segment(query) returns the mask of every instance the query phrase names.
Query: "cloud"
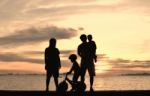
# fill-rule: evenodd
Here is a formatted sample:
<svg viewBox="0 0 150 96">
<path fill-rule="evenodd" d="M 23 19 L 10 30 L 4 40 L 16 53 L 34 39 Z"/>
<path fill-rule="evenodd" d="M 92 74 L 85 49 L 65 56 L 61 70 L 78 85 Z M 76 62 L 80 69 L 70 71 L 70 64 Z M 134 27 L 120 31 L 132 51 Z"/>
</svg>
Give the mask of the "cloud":
<svg viewBox="0 0 150 96">
<path fill-rule="evenodd" d="M 148 0 L 124 0 L 123 4 L 124 10 L 129 11 L 133 13 L 139 14 L 142 15 L 148 15 L 149 17 L 150 13 L 150 10 L 149 12 L 150 6 L 150 1 Z"/>
<path fill-rule="evenodd" d="M 147 8 L 145 7 L 150 7 L 150 1 L 148 0 L 125 0 L 125 3 L 126 1 L 128 5 L 132 5 L 134 7 L 142 7 Z"/>
<path fill-rule="evenodd" d="M 103 0 L 100 1 L 96 0 L 76 0 L 78 1 L 70 0 L 50 0 L 52 1 L 46 0 L 29 0 L 31 1 L 23 0 L 1 0 L 0 3 L 0 20 L 5 22 L 8 21 L 24 21 L 28 20 L 28 22 L 40 20 L 50 20 L 48 21 L 57 20 L 62 20 L 68 17 L 69 16 L 77 14 L 96 13 L 104 13 L 124 12 L 128 11 L 127 12 L 146 14 L 150 15 L 149 8 L 150 10 L 150 1 L 148 0 L 118 0 L 113 2 L 118 2 L 116 3 L 112 3 L 104 4 L 109 1 L 103 2 Z"/>
<path fill-rule="evenodd" d="M 77 52 L 77 50 L 60 50 L 60 56 L 64 58 L 68 59 L 69 55 L 72 54 L 76 54 L 78 57 Z M 42 55 L 43 57 L 44 51 L 24 51 L 26 52 L 22 52 L 19 54 L 32 55 L 37 55 L 35 56 L 39 55 Z M 109 57 L 105 54 L 97 54 L 97 60 L 100 61 L 108 61 Z M 79 56 L 78 58 L 80 58 Z"/>
<path fill-rule="evenodd" d="M 112 70 L 131 70 L 129 71 L 139 68 L 141 70 L 149 69 L 150 67 L 150 60 L 142 60 L 144 61 L 140 60 L 132 60 L 118 59 L 114 59 L 112 60 L 108 60 L 108 62 L 111 66 L 112 64 Z"/>
<path fill-rule="evenodd" d="M 57 2 L 56 6 L 50 6 L 52 5 L 47 6 L 43 6 L 41 7 L 40 5 L 35 7 L 28 8 L 24 11 L 24 15 L 21 17 L 28 17 L 25 19 L 29 19 L 29 21 L 31 17 L 37 19 L 37 18 L 43 20 L 50 21 L 54 20 L 55 21 L 59 20 L 63 20 L 70 16 L 72 16 L 78 14 L 83 14 L 96 13 L 100 14 L 109 13 L 119 13 L 136 14 L 144 15 L 145 14 L 150 15 L 149 8 L 150 10 L 150 8 L 147 4 L 147 3 L 149 4 L 150 3 L 145 0 L 144 1 L 138 0 L 122 0 L 122 2 L 111 4 L 105 4 L 107 5 L 97 2 L 99 3 L 88 3 L 84 2 L 80 4 L 78 3 L 74 3 L 72 2 L 68 4 L 63 4 L 63 6 L 59 6 L 63 3 L 61 2 Z M 142 2 L 143 3 L 138 3 L 138 2 Z M 31 20 L 34 21 L 34 20 L 35 19 Z"/>
<path fill-rule="evenodd" d="M 21 52 L 21 54 L 34 55 L 43 55 L 44 53 L 44 51 L 23 51 L 25 52 Z M 76 53 L 76 50 L 60 50 L 60 54 L 63 55 Z"/>
<path fill-rule="evenodd" d="M 51 1 L 47 0 L 29 0 L 31 1 L 23 0 L 13 0 L 15 1 L 9 0 L 0 0 L 0 17 L 1 23 L 3 20 L 3 22 L 7 21 L 24 20 L 33 20 L 40 17 L 41 19 L 43 15 L 45 16 L 44 18 L 48 17 L 47 16 L 45 12 L 47 11 L 43 10 L 42 10 L 39 8 L 44 7 L 51 7 L 50 10 L 56 9 L 54 8 L 60 5 L 69 6 L 67 5 L 78 4 L 82 4 L 95 1 L 96 0 L 76 0 L 78 1 L 70 0 L 49 0 Z M 32 10 L 35 9 L 40 9 L 38 10 L 39 12 L 37 13 L 40 13 L 38 15 L 34 15 L 33 17 L 32 13 L 27 14 L 29 13 L 25 10 Z M 57 18 L 56 14 L 54 14 L 52 18 L 56 17 Z M 41 11 L 45 11 L 43 13 L 42 15 L 41 13 L 40 15 Z M 48 12 L 51 14 L 53 14 L 53 12 Z M 54 4 L 55 6 L 53 9 Z"/>
<path fill-rule="evenodd" d="M 50 17 L 59 16 L 61 14 L 62 17 L 65 16 L 77 14 L 92 13 L 104 12 L 103 13 L 107 12 L 111 13 L 113 10 L 113 14 L 115 12 L 122 12 L 127 11 L 127 12 L 129 11 L 137 13 L 141 12 L 141 13 L 145 12 L 149 13 L 149 10 L 150 6 L 149 8 L 150 2 L 147 0 L 119 0 L 123 2 L 121 2 L 109 4 L 103 4 L 103 2 L 93 1 L 96 3 L 90 2 L 91 3 L 84 2 L 79 4 L 79 3 L 72 2 L 68 4 L 64 4 L 63 6 L 58 6 L 63 2 L 58 3 L 56 6 L 40 7 L 31 8 L 25 11 L 26 14 L 36 17 L 35 16 L 39 17 L 37 16 L 52 16 Z M 39 14 L 41 15 L 38 15 Z"/>
<path fill-rule="evenodd" d="M 21 19 L 23 16 L 23 12 L 22 12 L 25 8 L 26 10 L 26 7 L 29 2 L 30 1 L 24 0 L 18 0 L 14 1 L 10 0 L 0 0 L 0 20 L 6 22 L 4 21 L 16 20 Z"/>
<path fill-rule="evenodd" d="M 44 53 L 44 51 L 23 51 L 25 52 L 21 52 L 21 54 L 34 55 L 43 55 Z"/>
<path fill-rule="evenodd" d="M 23 29 L 19 31 L 17 31 L 10 35 L 2 37 L 0 37 L 0 45 L 3 46 L 8 46 L 13 47 L 11 46 L 15 47 L 31 43 L 39 43 L 47 40 L 47 41 L 52 37 L 56 38 L 57 39 L 67 39 L 77 36 L 77 30 L 76 30 L 72 28 L 59 28 L 55 26 L 49 26 L 51 27 L 37 28 L 33 27 L 25 29 Z"/>
<path fill-rule="evenodd" d="M 93 4 L 87 4 L 89 5 L 83 4 L 79 4 L 73 5 L 75 4 L 71 4 L 69 5 L 64 6 L 52 7 L 42 7 L 30 9 L 29 9 L 24 12 L 28 15 L 35 16 L 33 17 L 38 16 L 36 17 L 41 16 L 39 17 L 44 16 L 49 16 L 53 17 L 61 15 L 62 17 L 65 16 L 77 14 L 91 13 L 100 12 L 112 12 L 112 10 L 115 11 L 121 10 L 122 9 L 121 5 L 109 5 Z"/>
<path fill-rule="evenodd" d="M 26 62 L 30 63 L 43 64 L 44 61 L 41 59 L 35 59 L 26 57 L 13 53 L 2 53 L 1 55 L 0 53 L 0 58 L 1 56 L 0 61 L 5 62 Z"/>
<path fill-rule="evenodd" d="M 122 58 L 116 59 L 112 59 L 105 54 L 97 54 L 99 62 L 97 63 L 96 64 L 97 67 L 96 70 L 103 70 L 109 66 L 111 66 L 110 69 L 105 70 L 106 74 L 124 74 L 136 74 L 136 73 L 140 74 L 144 72 L 144 73 L 148 73 L 150 68 L 150 60 L 134 60 L 120 59 Z M 0 55 L 0 62 L 24 62 L 36 64 L 44 64 L 44 52 L 40 51 L 25 51 L 27 52 L 22 52 L 14 53 L 10 52 L 2 53 Z M 70 68 L 72 65 L 70 61 L 68 59 L 69 54 L 71 54 L 75 52 L 75 50 L 62 50 L 60 51 L 61 53 L 60 57 L 61 59 L 61 63 L 62 67 L 65 67 Z M 41 56 L 41 58 L 37 58 L 37 55 Z M 77 59 L 80 60 L 80 57 Z M 77 63 L 79 63 L 80 61 Z M 100 65 L 99 63 L 100 62 Z"/>
<path fill-rule="evenodd" d="M 100 60 L 108 60 L 110 58 L 106 55 L 108 54 L 95 54 L 97 55 L 97 59 Z"/>
<path fill-rule="evenodd" d="M 83 27 L 79 27 L 78 30 L 83 31 L 85 29 Z"/>
<path fill-rule="evenodd" d="M 34 52 L 25 52 L 27 53 L 23 52 L 24 53 L 26 54 L 22 55 L 21 54 L 23 53 L 15 53 L 11 52 L 1 53 L 0 55 L 1 59 L 0 57 L 0 62 L 22 62 L 26 63 L 24 62 L 35 64 L 45 64 L 44 59 L 38 58 L 34 58 L 33 54 L 39 54 L 43 53 L 39 51 L 40 52 L 36 51 Z M 71 64 L 69 60 L 68 59 L 66 60 L 61 59 L 61 63 L 62 67 L 66 67 L 70 68 L 71 66 Z M 30 53 L 31 57 L 27 56 L 24 55 L 27 54 L 29 55 Z"/>
<path fill-rule="evenodd" d="M 96 64 L 98 68 L 98 70 L 104 70 L 100 68 L 102 67 L 105 68 L 106 66 L 106 69 L 109 65 L 110 67 L 110 68 L 106 70 L 105 69 L 106 74 L 110 75 L 114 75 L 129 74 L 139 74 L 146 73 L 150 73 L 150 60 L 134 60 L 119 58 L 112 58 L 108 56 L 106 55 L 108 54 L 98 54 L 98 60 L 100 63 L 101 64 Z"/>
</svg>

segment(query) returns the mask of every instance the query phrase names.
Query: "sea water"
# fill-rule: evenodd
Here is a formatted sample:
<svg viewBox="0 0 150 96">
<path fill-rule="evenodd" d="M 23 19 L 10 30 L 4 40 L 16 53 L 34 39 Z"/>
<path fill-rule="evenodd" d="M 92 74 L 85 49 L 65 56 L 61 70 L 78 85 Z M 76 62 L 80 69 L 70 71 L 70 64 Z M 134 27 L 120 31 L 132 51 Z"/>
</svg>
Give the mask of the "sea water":
<svg viewBox="0 0 150 96">
<path fill-rule="evenodd" d="M 104 76 L 96 76 L 94 81 L 94 85 L 93 86 L 94 90 L 150 90 L 150 76 Z M 0 75 L 0 90 L 32 90 L 45 90 L 45 82 L 46 78 L 45 75 Z M 52 77 L 49 86 L 50 90 L 54 91 L 55 89 L 54 81 Z M 89 85 L 90 85 L 89 81 L 89 77 L 87 75 L 85 81 L 85 82 L 87 86 L 86 90 L 89 90 Z M 62 75 L 59 79 L 59 84 L 64 79 Z M 70 90 L 70 86 L 68 83 L 69 88 Z"/>
</svg>

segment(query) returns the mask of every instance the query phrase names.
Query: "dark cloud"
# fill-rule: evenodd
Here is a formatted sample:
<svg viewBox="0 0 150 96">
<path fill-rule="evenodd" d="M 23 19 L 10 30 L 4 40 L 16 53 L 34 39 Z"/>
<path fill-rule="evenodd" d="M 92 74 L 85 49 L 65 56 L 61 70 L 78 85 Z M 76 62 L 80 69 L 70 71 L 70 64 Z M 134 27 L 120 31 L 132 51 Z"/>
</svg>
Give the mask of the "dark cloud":
<svg viewBox="0 0 150 96">
<path fill-rule="evenodd" d="M 78 30 L 83 31 L 85 29 L 83 27 L 79 27 Z"/>
<path fill-rule="evenodd" d="M 99 68 L 101 67 L 104 67 L 109 65 L 111 68 L 104 71 L 109 75 L 114 75 L 129 74 L 139 74 L 146 73 L 150 73 L 150 60 L 133 60 L 118 58 L 113 58 L 113 59 L 108 56 L 105 54 L 98 54 L 98 61 L 102 64 L 98 65 L 97 64 L 98 68 L 96 69 L 101 70 L 103 70 Z"/>
<path fill-rule="evenodd" d="M 35 59 L 26 57 L 13 53 L 2 53 L 4 54 L 0 54 L 0 58 L 1 56 L 0 61 L 5 62 L 26 62 L 30 63 L 43 64 L 43 60 L 41 59 Z"/>
<path fill-rule="evenodd" d="M 17 53 L 7 52 L 5 53 L 1 53 L 0 56 L 1 57 L 0 60 L 2 62 L 24 62 L 36 64 L 45 64 L 44 59 L 34 58 L 30 58 L 27 56 L 19 55 L 23 53 Z M 61 63 L 62 67 L 71 67 L 71 62 L 68 60 L 62 60 L 61 58 Z M 37 52 L 39 51 L 35 52 L 28 52 L 30 55 L 30 53 L 33 54 L 41 54 L 41 52 Z M 32 57 L 34 57 L 33 55 Z"/>
<path fill-rule="evenodd" d="M 113 59 L 109 58 L 106 54 L 97 54 L 98 58 L 98 61 L 100 61 L 100 64 L 98 64 L 99 62 L 96 64 L 97 66 L 96 70 L 102 70 L 106 66 L 110 65 L 111 67 L 112 68 L 108 69 L 104 71 L 109 74 L 109 73 L 112 74 L 134 74 L 138 73 L 138 74 L 150 72 L 150 71 L 147 70 L 150 69 L 150 60 L 134 60 L 120 59 L 122 58 L 117 59 Z M 27 52 L 22 52 L 14 53 L 10 52 L 2 53 L 0 55 L 1 58 L 0 59 L 1 62 L 24 62 L 36 64 L 44 64 L 44 51 L 29 51 Z M 77 51 L 75 50 L 62 50 L 60 51 L 61 53 L 60 57 L 61 59 L 61 63 L 63 67 L 68 67 L 69 69 L 72 65 L 72 63 L 67 59 L 69 55 Z M 43 55 L 42 58 L 40 58 L 34 57 L 38 55 Z M 80 57 L 77 59 L 80 60 Z M 139 69 L 141 70 L 137 70 L 137 68 Z M 102 69 L 101 68 L 102 66 Z"/>
<path fill-rule="evenodd" d="M 10 35 L 2 37 L 0 37 L 0 45 L 3 46 L 9 46 L 13 47 L 11 46 L 16 47 L 22 45 L 28 44 L 31 43 L 39 43 L 47 40 L 47 41 L 52 37 L 53 37 L 57 39 L 67 39 L 71 38 L 75 36 L 77 36 L 77 30 L 70 28 L 59 28 L 55 26 L 49 26 L 51 27 L 37 28 L 33 27 L 31 28 L 25 29 L 18 31 L 17 31 Z"/>
<path fill-rule="evenodd" d="M 75 50 L 61 50 L 60 53 L 63 54 L 68 54 L 75 53 L 77 51 Z"/>
<path fill-rule="evenodd" d="M 142 60 L 144 61 L 140 60 L 131 60 L 119 59 L 115 59 L 113 60 L 108 60 L 108 63 L 112 65 L 114 67 L 111 69 L 121 69 L 119 70 L 124 69 L 128 69 L 141 68 L 146 68 L 144 69 L 149 68 L 150 68 L 150 60 Z"/>
<path fill-rule="evenodd" d="M 26 51 L 20 53 L 22 54 L 35 55 L 43 55 L 44 54 L 44 50 L 42 51 Z M 76 50 L 60 50 L 60 54 L 63 55 L 76 53 Z"/>
<path fill-rule="evenodd" d="M 95 54 L 97 55 L 97 59 L 100 60 L 108 60 L 110 58 L 105 54 Z"/>
<path fill-rule="evenodd" d="M 17 53 L 19 54 L 23 54 L 27 56 L 31 56 L 29 55 L 34 56 L 39 56 L 44 57 L 44 50 L 42 51 L 28 51 Z M 76 54 L 77 53 L 76 50 L 60 50 L 60 58 L 62 58 L 68 60 L 69 55 L 72 54 Z"/>
<path fill-rule="evenodd" d="M 24 51 L 26 52 L 21 52 L 22 54 L 33 55 L 43 55 L 44 53 L 44 51 Z"/>
</svg>

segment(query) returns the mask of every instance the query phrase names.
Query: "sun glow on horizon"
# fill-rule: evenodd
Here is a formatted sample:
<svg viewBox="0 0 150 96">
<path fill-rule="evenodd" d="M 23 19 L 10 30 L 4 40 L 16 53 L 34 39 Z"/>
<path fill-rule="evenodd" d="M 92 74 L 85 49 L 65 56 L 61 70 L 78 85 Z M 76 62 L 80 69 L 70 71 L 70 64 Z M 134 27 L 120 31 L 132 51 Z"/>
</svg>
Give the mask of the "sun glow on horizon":
<svg viewBox="0 0 150 96">
<path fill-rule="evenodd" d="M 97 55 L 99 55 L 99 61 L 95 64 L 97 73 L 108 73 L 112 68 L 112 71 L 117 73 L 118 71 L 121 72 L 128 71 L 133 71 L 148 70 L 150 58 L 150 37 L 150 25 L 149 0 L 79 0 L 75 1 L 71 0 L 59 0 L 61 1 L 54 0 L 50 1 L 34 0 L 29 1 L 21 0 L 13 0 L 15 1 L 8 0 L 0 1 L 0 30 L 1 34 L 0 39 L 0 51 L 1 49 L 0 58 L 0 70 L 17 70 L 41 72 L 45 72 L 44 69 L 44 54 L 45 48 L 49 46 L 49 39 L 52 37 L 57 38 L 57 47 L 64 56 L 65 57 L 61 56 L 62 63 L 62 67 L 61 72 L 67 72 L 72 64 L 68 65 L 66 63 L 70 63 L 67 56 L 73 53 L 77 54 L 76 50 L 79 44 L 81 44 L 80 35 L 83 34 L 92 34 L 93 38 L 97 45 Z M 80 56 L 78 59 L 80 65 Z M 123 69 L 125 64 L 127 68 Z"/>
</svg>

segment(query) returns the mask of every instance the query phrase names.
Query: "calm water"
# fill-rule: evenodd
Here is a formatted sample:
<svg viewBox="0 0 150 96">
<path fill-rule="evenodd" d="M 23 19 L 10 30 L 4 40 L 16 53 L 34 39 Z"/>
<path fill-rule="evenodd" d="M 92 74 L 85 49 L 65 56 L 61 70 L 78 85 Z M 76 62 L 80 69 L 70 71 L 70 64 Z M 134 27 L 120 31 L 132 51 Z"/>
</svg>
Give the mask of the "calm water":
<svg viewBox="0 0 150 96">
<path fill-rule="evenodd" d="M 100 76 L 95 78 L 94 87 L 95 90 L 150 90 L 150 76 L 118 76 L 104 77 L 100 77 Z M 0 90 L 45 90 L 45 76 L 43 75 L 4 75 L 0 76 Z M 50 90 L 55 90 L 53 79 L 52 77 L 50 85 Z M 87 76 L 86 80 L 87 88 L 86 90 L 89 90 L 89 80 Z M 64 78 L 59 78 L 59 82 L 61 82 L 63 79 Z"/>
</svg>

